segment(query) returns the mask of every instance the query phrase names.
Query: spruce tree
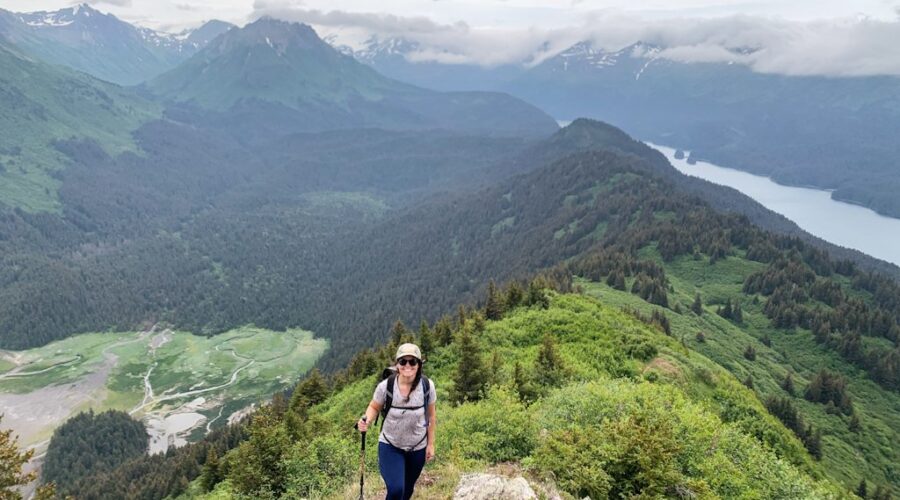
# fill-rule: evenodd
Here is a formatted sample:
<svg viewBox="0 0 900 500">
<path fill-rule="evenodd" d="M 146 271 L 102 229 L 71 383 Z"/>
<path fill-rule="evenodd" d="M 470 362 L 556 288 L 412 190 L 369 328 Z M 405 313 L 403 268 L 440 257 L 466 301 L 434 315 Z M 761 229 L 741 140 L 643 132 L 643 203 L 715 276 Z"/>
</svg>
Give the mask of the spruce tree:
<svg viewBox="0 0 900 500">
<path fill-rule="evenodd" d="M 851 417 L 848 423 L 848 430 L 854 433 L 859 433 L 861 430 L 861 424 L 858 416 L 855 412 Z"/>
<path fill-rule="evenodd" d="M 855 492 L 857 496 L 864 500 L 868 498 L 867 488 L 867 484 L 865 478 L 862 478 Z"/>
<path fill-rule="evenodd" d="M 320 403 L 326 399 L 330 392 L 327 382 L 318 369 L 319 368 L 313 368 L 304 380 L 297 385 L 291 399 L 290 406 L 291 411 L 299 415 L 305 415 L 305 411 L 310 407 Z"/>
<path fill-rule="evenodd" d="M 524 291 L 521 285 L 518 282 L 514 281 L 507 285 L 505 296 L 505 310 L 511 310 L 521 305 L 524 299 Z"/>
<path fill-rule="evenodd" d="M 420 325 L 417 341 L 423 356 L 426 360 L 434 348 L 434 336 L 426 321 L 423 319 Z"/>
<path fill-rule="evenodd" d="M 782 389 L 792 396 L 794 396 L 796 391 L 793 380 L 792 372 L 788 371 L 786 375 L 784 380 L 781 385 Z"/>
<path fill-rule="evenodd" d="M 692 312 L 698 316 L 702 315 L 703 310 L 702 305 L 701 297 L 699 293 L 696 293 L 694 300 L 691 306 Z"/>
<path fill-rule="evenodd" d="M 212 491 L 219 482 L 223 479 L 221 475 L 220 464 L 218 456 L 214 447 L 210 447 L 208 451 L 206 461 L 201 469 L 200 483 L 203 490 L 207 492 Z"/>
<path fill-rule="evenodd" d="M 549 333 L 544 335 L 541 346 L 538 353 L 535 370 L 537 382 L 543 386 L 555 387 L 561 385 L 566 375 L 563 365 L 562 360 L 557 348 L 555 337 Z"/>
<path fill-rule="evenodd" d="M 520 363 L 517 361 L 514 366 L 513 384 L 521 402 L 529 403 L 535 400 L 537 396 L 537 391 Z"/>
<path fill-rule="evenodd" d="M 402 344 L 411 340 L 411 336 L 409 331 L 404 324 L 399 318 L 394 324 L 391 330 L 390 335 L 391 341 L 395 348 Z"/>
<path fill-rule="evenodd" d="M 453 328 L 451 319 L 447 315 L 443 316 L 435 323 L 434 330 L 435 339 L 440 346 L 448 346 L 453 340 Z"/>
<path fill-rule="evenodd" d="M 748 345 L 745 350 L 743 355 L 746 359 L 751 361 L 755 361 L 756 357 L 756 352 L 755 348 L 751 345 Z"/>
<path fill-rule="evenodd" d="M 474 337 L 468 330 L 464 328 L 458 338 L 460 356 L 456 371 L 453 376 L 454 385 L 451 391 L 450 400 L 458 404 L 479 400 L 484 396 L 487 380 L 479 348 Z"/>
<path fill-rule="evenodd" d="M 493 279 L 489 281 L 487 296 L 484 312 L 486 319 L 495 321 L 501 319 L 503 314 L 503 301 Z"/>
</svg>

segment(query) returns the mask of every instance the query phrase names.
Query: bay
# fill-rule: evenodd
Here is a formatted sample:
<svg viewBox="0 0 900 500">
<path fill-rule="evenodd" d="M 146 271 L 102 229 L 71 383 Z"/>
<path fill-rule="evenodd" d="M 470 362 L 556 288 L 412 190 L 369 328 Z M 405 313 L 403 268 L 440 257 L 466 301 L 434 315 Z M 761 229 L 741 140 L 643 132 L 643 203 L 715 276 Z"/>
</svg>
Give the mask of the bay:
<svg viewBox="0 0 900 500">
<path fill-rule="evenodd" d="M 675 168 L 684 174 L 704 179 L 713 183 L 731 187 L 747 195 L 771 210 L 783 215 L 808 232 L 834 244 L 859 250 L 874 257 L 900 265 L 900 219 L 883 216 L 868 208 L 832 199 L 830 191 L 781 185 L 768 178 L 702 161 L 692 165 L 687 162 L 687 150 L 683 159 L 675 159 L 676 149 L 648 143 L 650 147 L 662 152 Z"/>
</svg>

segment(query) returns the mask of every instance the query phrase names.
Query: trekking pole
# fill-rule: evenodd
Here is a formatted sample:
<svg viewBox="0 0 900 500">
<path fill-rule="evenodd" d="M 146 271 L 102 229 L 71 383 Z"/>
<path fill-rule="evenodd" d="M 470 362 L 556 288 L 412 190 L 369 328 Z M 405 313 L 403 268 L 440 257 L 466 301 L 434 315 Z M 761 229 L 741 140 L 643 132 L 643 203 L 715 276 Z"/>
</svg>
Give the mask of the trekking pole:
<svg viewBox="0 0 900 500">
<path fill-rule="evenodd" d="M 364 430 L 361 434 L 361 445 L 360 468 L 360 489 L 359 500 L 364 500 L 364 486 L 365 464 L 366 433 Z M 361 419 L 365 422 L 367 421 L 365 416 Z M 356 427 L 358 430 L 358 423 Z"/>
</svg>

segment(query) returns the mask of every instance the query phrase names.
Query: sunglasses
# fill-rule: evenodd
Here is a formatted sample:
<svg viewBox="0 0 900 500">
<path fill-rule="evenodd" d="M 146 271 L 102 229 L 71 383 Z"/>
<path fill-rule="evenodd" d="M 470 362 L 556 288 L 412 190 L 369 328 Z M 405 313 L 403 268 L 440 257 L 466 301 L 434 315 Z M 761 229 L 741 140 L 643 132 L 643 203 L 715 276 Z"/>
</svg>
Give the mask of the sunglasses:
<svg viewBox="0 0 900 500">
<path fill-rule="evenodd" d="M 413 367 L 417 366 L 419 364 L 419 360 L 415 358 L 402 358 L 398 360 L 398 364 L 401 366 L 406 366 L 407 364 Z"/>
</svg>

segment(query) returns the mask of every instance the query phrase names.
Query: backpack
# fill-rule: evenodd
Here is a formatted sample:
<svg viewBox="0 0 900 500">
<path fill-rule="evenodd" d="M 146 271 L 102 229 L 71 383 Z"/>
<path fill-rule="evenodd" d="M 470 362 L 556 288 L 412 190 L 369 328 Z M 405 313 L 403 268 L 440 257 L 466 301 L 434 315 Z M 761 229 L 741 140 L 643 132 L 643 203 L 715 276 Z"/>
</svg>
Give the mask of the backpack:
<svg viewBox="0 0 900 500">
<path fill-rule="evenodd" d="M 393 391 L 397 375 L 395 367 L 387 367 L 382 373 L 381 381 L 387 379 L 387 384 L 384 404 L 379 415 L 376 415 L 376 422 L 372 425 L 377 425 L 379 417 L 381 418 L 381 424 L 383 425 L 388 413 L 393 406 Z M 428 412 L 430 401 L 431 384 L 429 379 L 423 374 L 420 380 L 420 384 L 424 392 L 425 425 L 426 429 L 430 423 Z M 417 409 L 420 407 L 396 407 L 403 409 Z"/>
</svg>

